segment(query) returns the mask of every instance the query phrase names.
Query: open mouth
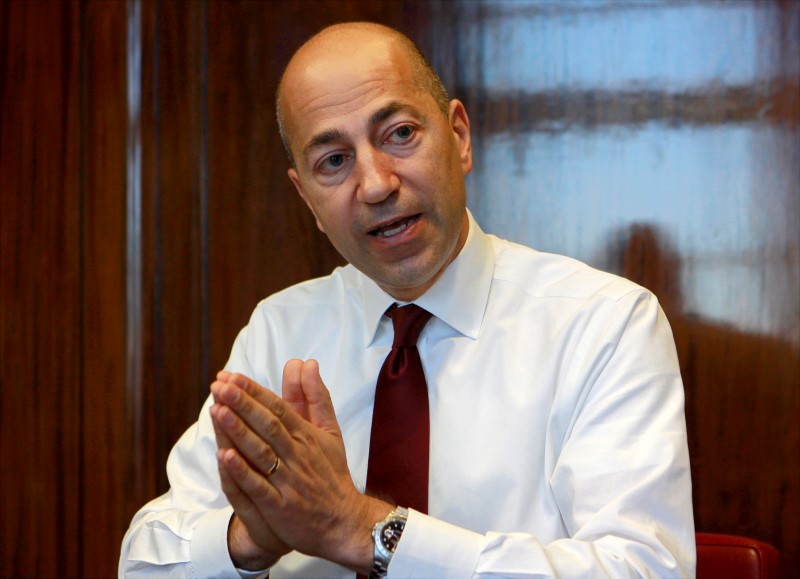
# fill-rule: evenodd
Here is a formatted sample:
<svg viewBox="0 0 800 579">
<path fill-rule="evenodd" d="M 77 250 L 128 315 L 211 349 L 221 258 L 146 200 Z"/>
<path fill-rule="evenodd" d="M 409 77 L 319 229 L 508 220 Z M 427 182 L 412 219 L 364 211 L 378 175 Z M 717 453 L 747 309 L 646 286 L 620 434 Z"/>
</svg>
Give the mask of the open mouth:
<svg viewBox="0 0 800 579">
<path fill-rule="evenodd" d="M 387 224 L 369 232 L 369 235 L 380 237 L 390 237 L 399 234 L 405 230 L 414 222 L 419 218 L 419 214 Z"/>
</svg>

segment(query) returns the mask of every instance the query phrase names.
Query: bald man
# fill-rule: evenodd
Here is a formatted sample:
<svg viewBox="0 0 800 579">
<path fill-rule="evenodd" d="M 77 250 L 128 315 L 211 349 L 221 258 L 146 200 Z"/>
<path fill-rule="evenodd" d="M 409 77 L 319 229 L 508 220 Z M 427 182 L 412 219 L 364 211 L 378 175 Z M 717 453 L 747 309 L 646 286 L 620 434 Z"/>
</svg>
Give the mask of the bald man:
<svg viewBox="0 0 800 579">
<path fill-rule="evenodd" d="M 449 99 L 439 79 L 410 40 L 391 29 L 366 22 L 330 26 L 304 44 L 290 60 L 277 93 L 279 128 L 291 162 L 288 175 L 324 233 L 349 264 L 327 276 L 292 287 L 264 300 L 237 338 L 225 370 L 219 373 L 197 423 L 176 443 L 167 465 L 171 489 L 137 512 L 123 543 L 120 576 L 159 575 L 203 577 L 353 577 L 357 572 L 377 577 L 682 577 L 694 575 L 694 536 L 682 385 L 670 329 L 655 298 L 643 288 L 564 257 L 539 253 L 483 233 L 466 207 L 465 175 L 473 168 L 469 120 L 462 102 Z M 416 343 L 427 383 L 430 418 L 428 512 L 365 493 L 377 376 L 392 343 L 393 326 L 385 311 L 412 302 L 433 314 Z M 398 437 L 404 437 L 402 422 L 392 425 Z"/>
</svg>

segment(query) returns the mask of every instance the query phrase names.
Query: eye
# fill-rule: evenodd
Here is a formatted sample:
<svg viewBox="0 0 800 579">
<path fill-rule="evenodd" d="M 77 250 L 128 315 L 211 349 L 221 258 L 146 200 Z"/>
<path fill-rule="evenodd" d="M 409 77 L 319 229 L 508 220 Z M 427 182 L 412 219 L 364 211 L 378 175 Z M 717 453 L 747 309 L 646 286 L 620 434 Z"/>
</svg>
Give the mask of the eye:
<svg viewBox="0 0 800 579">
<path fill-rule="evenodd" d="M 326 159 L 326 162 L 329 166 L 338 168 L 344 164 L 345 158 L 344 154 L 336 154 L 332 155 Z"/>
<path fill-rule="evenodd" d="M 395 144 L 402 144 L 407 142 L 412 139 L 416 132 L 415 126 L 410 125 L 401 125 L 391 132 L 387 140 L 388 141 Z"/>
<path fill-rule="evenodd" d="M 336 172 L 345 165 L 348 159 L 348 155 L 344 153 L 335 153 L 323 158 L 317 166 L 318 171 L 324 174 L 331 174 Z"/>
</svg>

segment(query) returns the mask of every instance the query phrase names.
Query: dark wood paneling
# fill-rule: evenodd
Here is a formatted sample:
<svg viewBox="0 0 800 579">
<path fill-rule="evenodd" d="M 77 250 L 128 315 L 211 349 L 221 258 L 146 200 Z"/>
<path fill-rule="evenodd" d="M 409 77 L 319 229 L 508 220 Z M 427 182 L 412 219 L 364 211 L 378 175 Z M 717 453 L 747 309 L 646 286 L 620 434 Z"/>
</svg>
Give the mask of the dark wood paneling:
<svg viewBox="0 0 800 579">
<path fill-rule="evenodd" d="M 134 448 L 126 420 L 128 403 L 125 386 L 126 356 L 126 276 L 127 266 L 126 205 L 129 111 L 127 95 L 126 4 L 121 2 L 87 2 L 81 6 L 80 126 L 76 128 L 81 140 L 80 179 L 82 213 L 81 266 L 79 270 L 82 301 L 81 348 L 82 381 L 70 385 L 69 390 L 81 400 L 80 430 L 81 436 L 80 482 L 81 488 L 81 521 L 78 544 L 67 544 L 81 555 L 81 564 L 77 576 L 107 578 L 118 560 L 119 540 L 126 527 L 129 466 Z"/>
<path fill-rule="evenodd" d="M 83 334 L 81 279 L 81 200 L 79 182 L 80 146 L 78 136 L 80 99 L 78 91 L 80 10 L 76 4 L 5 2 L 0 5 L 0 104 L 3 114 L 0 130 L 0 390 L 0 489 L 0 577 L 50 576 L 56 563 L 65 575 L 77 576 L 81 564 L 79 548 L 63 537 L 77 537 L 81 533 L 82 482 L 80 478 L 83 396 L 81 391 Z"/>
<path fill-rule="evenodd" d="M 164 465 L 170 448 L 185 428 L 195 420 L 211 377 L 208 368 L 208 237 L 207 130 L 207 112 L 204 108 L 206 64 L 205 3 L 158 2 L 144 4 L 143 27 L 144 74 L 143 83 L 143 206 L 142 239 L 144 265 L 143 300 L 147 314 L 142 321 L 144 345 L 143 393 L 147 402 L 144 417 L 151 447 L 146 457 L 161 467 L 156 470 L 157 489 L 166 488 Z"/>
<path fill-rule="evenodd" d="M 114 576 L 121 537 L 135 509 L 166 488 L 164 465 L 169 448 L 196 416 L 211 380 L 258 299 L 293 283 L 328 272 L 341 261 L 316 226 L 286 177 L 286 159 L 275 128 L 273 101 L 277 81 L 288 56 L 308 35 L 332 22 L 361 19 L 393 24 L 421 43 L 449 86 L 468 106 L 474 130 L 477 166 L 470 180 L 470 201 L 480 222 L 494 232 L 546 249 L 572 254 L 635 279 L 658 294 L 673 324 L 686 387 L 698 530 L 748 534 L 774 543 L 782 552 L 787 578 L 800 564 L 800 424 L 800 311 L 800 190 L 796 168 L 799 152 L 797 3 L 572 3 L 448 1 L 84 1 L 76 2 L 0 2 L 0 404 L 0 577 Z M 687 49 L 683 29 L 703 21 L 694 11 L 705 10 L 715 31 L 750 23 L 727 37 L 756 31 L 754 54 L 739 52 L 746 42 L 722 44 L 683 63 L 715 62 L 723 72 L 746 60 L 762 68 L 748 81 L 613 86 L 602 80 L 586 84 L 579 66 L 564 67 L 564 56 L 581 48 L 564 40 L 580 25 L 609 41 L 587 54 L 609 65 L 609 78 L 654 41 Z M 674 187 L 668 193 L 686 218 L 670 223 L 661 199 L 647 196 L 652 220 L 635 220 L 606 182 L 620 183 L 636 160 L 619 153 L 626 138 L 656 126 L 661 130 L 649 168 L 657 170 L 677 134 L 693 147 L 711 130 L 751 139 L 738 157 L 716 141 L 712 162 L 679 166 L 664 179 L 681 183 L 689 166 L 709 188 Z M 549 61 L 561 62 L 559 87 L 492 83 L 495 71 L 512 80 Z M 577 195 L 568 185 L 585 160 L 601 157 L 593 182 Z M 650 51 L 651 64 L 687 77 L 693 69 L 677 66 L 681 51 Z M 641 46 L 625 44 L 642 20 L 658 22 Z M 686 10 L 681 26 L 670 30 L 658 11 Z M 719 318 L 713 299 L 743 296 Z M 746 184 L 718 177 L 749 166 Z M 572 199 L 555 219 L 538 219 L 566 198 Z M 593 223 L 579 221 L 583 207 L 595 208 Z M 647 195 L 646 171 L 632 187 Z M 698 283 L 724 292 L 697 293 Z M 496 219 L 503 206 L 515 210 Z"/>
<path fill-rule="evenodd" d="M 0 171 L 2 186 L 0 273 L 2 420 L 0 472 L 2 492 L 0 577 L 108 577 L 115 571 L 120 536 L 127 525 L 126 484 L 131 445 L 125 426 L 125 169 L 127 109 L 125 95 L 125 3 L 11 2 L 0 5 L 2 32 Z"/>
</svg>

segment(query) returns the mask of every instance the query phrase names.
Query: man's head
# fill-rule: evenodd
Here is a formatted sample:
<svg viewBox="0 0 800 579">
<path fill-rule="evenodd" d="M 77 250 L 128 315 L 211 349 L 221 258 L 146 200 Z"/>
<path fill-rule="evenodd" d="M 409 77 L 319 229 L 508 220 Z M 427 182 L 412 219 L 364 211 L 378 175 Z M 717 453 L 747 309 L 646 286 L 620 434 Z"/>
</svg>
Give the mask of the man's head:
<svg viewBox="0 0 800 579">
<path fill-rule="evenodd" d="M 288 175 L 316 217 L 317 223 L 343 257 L 399 300 L 414 300 L 434 283 L 463 246 L 467 232 L 464 176 L 472 167 L 468 116 L 459 100 L 448 101 L 442 85 L 410 40 L 392 29 L 369 23 L 352 23 L 333 26 L 314 36 L 295 53 L 282 77 L 277 102 L 282 134 L 293 161 Z"/>
<path fill-rule="evenodd" d="M 391 35 L 408 57 L 413 71 L 410 81 L 416 83 L 419 88 L 427 92 L 432 96 L 443 115 L 447 118 L 449 113 L 449 104 L 450 100 L 446 89 L 441 79 L 420 50 L 408 37 L 391 28 L 368 22 L 353 22 L 344 24 L 333 25 L 323 30 L 320 34 L 332 32 L 341 29 L 345 33 L 350 30 L 359 29 L 381 31 Z M 282 78 L 276 96 L 276 114 L 279 133 L 292 167 L 294 167 L 295 163 L 285 126 L 281 104 L 281 97 L 283 82 Z M 312 38 L 307 43 L 312 42 L 316 38 Z"/>
</svg>

